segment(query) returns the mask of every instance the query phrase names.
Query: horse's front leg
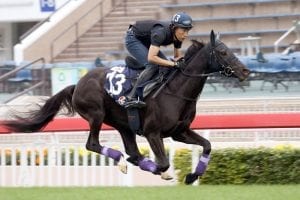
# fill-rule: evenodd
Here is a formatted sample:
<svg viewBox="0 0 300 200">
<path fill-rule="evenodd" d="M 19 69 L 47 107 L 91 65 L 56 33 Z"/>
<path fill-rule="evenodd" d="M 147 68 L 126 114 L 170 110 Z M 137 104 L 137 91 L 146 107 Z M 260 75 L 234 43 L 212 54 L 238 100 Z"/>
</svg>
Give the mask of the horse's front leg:
<svg viewBox="0 0 300 200">
<path fill-rule="evenodd" d="M 147 158 L 143 158 L 139 160 L 138 164 L 141 169 L 147 171 L 151 172 L 154 174 L 161 175 L 162 180 L 163 179 L 168 180 L 174 179 L 166 172 L 170 166 L 170 164 L 165 152 L 163 141 L 159 136 L 156 137 L 152 135 L 153 136 L 146 136 L 146 137 L 155 156 L 157 161 L 157 163 L 154 162 Z"/>
<path fill-rule="evenodd" d="M 203 147 L 203 152 L 200 158 L 196 168 L 194 172 L 186 175 L 185 183 L 187 184 L 191 184 L 204 174 L 206 170 L 208 163 L 210 159 L 211 145 L 209 141 L 190 129 L 187 129 L 187 130 L 181 133 L 172 136 L 173 139 L 177 141 L 183 142 L 189 144 L 195 144 L 199 145 Z"/>
</svg>

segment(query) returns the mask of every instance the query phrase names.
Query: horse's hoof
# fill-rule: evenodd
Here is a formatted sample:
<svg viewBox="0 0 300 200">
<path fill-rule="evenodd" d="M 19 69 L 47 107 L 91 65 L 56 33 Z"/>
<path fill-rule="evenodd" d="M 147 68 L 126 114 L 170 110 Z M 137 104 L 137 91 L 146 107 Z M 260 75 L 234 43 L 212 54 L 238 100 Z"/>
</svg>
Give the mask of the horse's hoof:
<svg viewBox="0 0 300 200">
<path fill-rule="evenodd" d="M 123 156 L 121 156 L 121 157 L 117 165 L 118 165 L 119 168 L 122 173 L 127 174 L 127 164 Z"/>
<path fill-rule="evenodd" d="M 174 178 L 171 176 L 166 172 L 161 172 L 161 178 L 165 180 L 171 180 Z"/>
<path fill-rule="evenodd" d="M 198 179 L 198 175 L 197 175 L 193 173 L 190 173 L 186 175 L 185 180 L 185 184 L 189 185 L 193 183 Z"/>
</svg>

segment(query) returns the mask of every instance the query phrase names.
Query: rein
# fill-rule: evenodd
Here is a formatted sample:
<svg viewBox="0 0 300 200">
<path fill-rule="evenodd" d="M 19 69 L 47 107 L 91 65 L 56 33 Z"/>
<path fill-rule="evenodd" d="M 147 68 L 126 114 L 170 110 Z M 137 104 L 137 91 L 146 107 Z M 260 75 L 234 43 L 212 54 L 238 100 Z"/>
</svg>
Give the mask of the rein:
<svg viewBox="0 0 300 200">
<path fill-rule="evenodd" d="M 180 95 L 174 94 L 173 93 L 164 91 L 164 93 L 170 95 L 170 96 L 174 96 L 187 101 L 196 102 L 198 98 L 199 97 L 195 98 L 191 98 Z"/>
<path fill-rule="evenodd" d="M 191 74 L 184 71 L 184 69 L 179 69 L 182 74 L 188 77 L 194 78 L 207 77 L 214 74 L 219 73 L 221 72 L 215 72 L 207 73 L 195 74 Z"/>
</svg>

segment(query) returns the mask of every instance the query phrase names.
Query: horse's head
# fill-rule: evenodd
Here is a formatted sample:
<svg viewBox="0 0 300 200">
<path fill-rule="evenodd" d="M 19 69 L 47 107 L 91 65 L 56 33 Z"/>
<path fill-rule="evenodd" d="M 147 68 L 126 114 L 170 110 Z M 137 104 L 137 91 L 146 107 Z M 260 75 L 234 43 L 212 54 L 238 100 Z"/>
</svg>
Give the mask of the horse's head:
<svg viewBox="0 0 300 200">
<path fill-rule="evenodd" d="M 237 77 L 240 81 L 244 80 L 249 76 L 250 72 L 247 68 L 234 54 L 224 43 L 217 39 L 216 38 L 213 30 L 212 29 L 210 36 L 210 43 L 208 44 L 209 58 L 209 72 L 215 72 L 219 71 L 223 74 L 227 76 L 233 76 Z"/>
</svg>

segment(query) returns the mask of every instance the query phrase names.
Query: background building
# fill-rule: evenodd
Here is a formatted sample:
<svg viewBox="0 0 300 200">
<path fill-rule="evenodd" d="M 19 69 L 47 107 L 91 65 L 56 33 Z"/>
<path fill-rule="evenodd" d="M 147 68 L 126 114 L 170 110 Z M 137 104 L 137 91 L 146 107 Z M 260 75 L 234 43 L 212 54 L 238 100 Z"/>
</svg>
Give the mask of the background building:
<svg viewBox="0 0 300 200">
<path fill-rule="evenodd" d="M 11 60 L 13 59 L 13 46 L 20 42 L 20 37 L 28 31 L 38 23 L 46 19 L 50 14 L 54 12 L 69 0 L 9 0 L 11 1 L 4 0 L 0 0 L 0 61 Z"/>
</svg>

